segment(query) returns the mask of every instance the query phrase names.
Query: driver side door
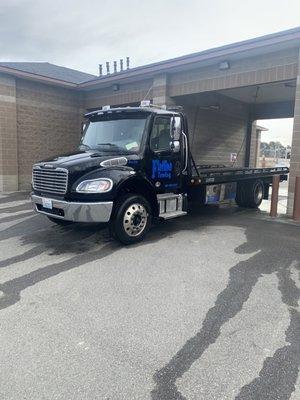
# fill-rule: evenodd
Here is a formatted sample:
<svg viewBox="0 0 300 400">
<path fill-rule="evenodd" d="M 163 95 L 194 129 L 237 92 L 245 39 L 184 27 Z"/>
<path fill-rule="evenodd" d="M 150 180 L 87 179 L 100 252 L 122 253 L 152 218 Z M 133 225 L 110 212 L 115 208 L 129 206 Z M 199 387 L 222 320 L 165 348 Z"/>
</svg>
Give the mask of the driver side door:
<svg viewBox="0 0 300 400">
<path fill-rule="evenodd" d="M 156 191 L 161 193 L 174 192 L 181 188 L 181 172 L 183 167 L 182 156 L 182 150 L 177 151 L 171 150 L 171 144 L 172 140 L 171 135 L 171 130 L 172 116 L 166 115 L 156 115 L 154 121 L 149 140 L 149 157 L 147 157 L 147 174 L 148 178 L 152 183 L 156 189 Z"/>
</svg>

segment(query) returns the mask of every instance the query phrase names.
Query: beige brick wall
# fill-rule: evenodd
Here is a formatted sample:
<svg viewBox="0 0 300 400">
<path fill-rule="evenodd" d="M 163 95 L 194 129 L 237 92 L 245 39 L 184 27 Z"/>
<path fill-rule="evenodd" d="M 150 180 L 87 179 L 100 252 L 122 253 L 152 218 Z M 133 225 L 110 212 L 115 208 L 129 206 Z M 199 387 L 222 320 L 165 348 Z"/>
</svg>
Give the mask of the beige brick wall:
<svg viewBox="0 0 300 400">
<path fill-rule="evenodd" d="M 170 83 L 169 96 L 177 96 L 194 93 L 232 88 L 285 80 L 286 79 L 294 79 L 297 75 L 297 65 L 298 49 L 286 49 L 288 50 L 257 56 L 253 56 L 237 60 L 234 59 L 230 60 L 230 69 L 226 71 L 220 71 L 218 67 L 219 62 L 217 61 L 213 64 L 205 67 L 197 66 L 191 67 L 191 70 L 187 72 L 179 72 L 171 75 L 169 81 Z"/>
<path fill-rule="evenodd" d="M 184 97 L 176 99 L 176 103 L 182 105 L 187 116 L 188 120 L 191 147 L 196 163 L 201 164 L 220 164 L 231 165 L 230 160 L 231 153 L 240 153 L 235 166 L 243 166 L 245 161 L 245 152 L 246 140 L 245 140 L 247 121 L 247 108 L 239 102 L 221 95 L 213 94 L 207 94 L 202 97 L 188 98 Z M 207 105 L 220 105 L 219 111 L 201 109 Z"/>
<path fill-rule="evenodd" d="M 152 79 L 147 79 L 132 83 L 120 84 L 118 90 L 114 91 L 113 85 L 103 88 L 85 92 L 84 95 L 85 102 L 84 103 L 86 109 L 92 109 L 100 107 L 104 105 L 124 105 L 136 103 L 139 104 L 143 99 L 152 100 L 154 104 L 160 105 L 167 104 L 173 104 L 173 100 L 169 97 L 168 88 L 169 90 L 168 81 L 168 74 L 159 74 Z"/>
<path fill-rule="evenodd" d="M 100 107 L 104 105 L 123 105 L 135 103 L 141 103 L 139 102 L 145 98 L 143 97 L 152 98 L 152 91 L 153 79 L 148 79 L 132 83 L 120 84 L 119 86 L 119 90 L 115 91 L 112 86 L 104 88 L 98 89 L 84 93 L 85 102 L 84 103 L 86 109 L 91 109 Z"/>
<path fill-rule="evenodd" d="M 253 122 L 252 127 L 251 143 L 250 150 L 250 162 L 249 166 L 252 167 L 257 167 L 258 165 L 259 152 L 260 148 L 261 139 L 261 135 L 260 131 L 257 130 L 256 126 L 256 122 Z"/>
<path fill-rule="evenodd" d="M 149 101 L 151 99 L 153 103 L 153 104 L 160 105 L 165 105 L 170 106 L 175 104 L 175 102 L 169 95 L 169 75 L 165 73 L 164 74 L 160 74 L 154 77 L 153 79 L 153 83 L 152 92 L 151 90 L 152 97 L 148 97 Z"/>
<path fill-rule="evenodd" d="M 94 108 L 108 104 L 113 105 L 122 105 L 140 102 L 147 94 L 147 98 L 153 98 L 155 102 L 160 104 L 172 102 L 172 97 L 232 88 L 278 81 L 289 79 L 294 79 L 297 75 L 297 65 L 298 51 L 295 47 L 278 52 L 268 53 L 258 56 L 254 56 L 249 53 L 248 57 L 241 59 L 229 59 L 230 63 L 230 69 L 226 71 L 220 71 L 218 67 L 219 61 L 215 61 L 213 65 L 208 65 L 204 67 L 200 65 L 191 65 L 190 71 L 178 72 L 174 72 L 159 74 L 153 78 L 145 79 L 130 83 L 120 83 L 118 91 L 114 91 L 113 85 L 85 92 L 85 105 L 87 109 Z"/>
<path fill-rule="evenodd" d="M 0 74 L 0 191 L 14 191 L 18 189 L 18 157 L 17 136 L 16 113 L 16 88 L 15 79 L 4 75 Z"/>
<path fill-rule="evenodd" d="M 68 89 L 60 88 L 23 80 L 17 80 L 16 90 L 17 102 L 17 109 L 18 155 L 19 161 L 18 165 L 19 185 L 19 189 L 28 189 L 30 186 L 32 164 L 42 159 L 74 150 L 78 145 L 80 139 L 81 105 L 81 95 L 77 92 Z"/>
</svg>

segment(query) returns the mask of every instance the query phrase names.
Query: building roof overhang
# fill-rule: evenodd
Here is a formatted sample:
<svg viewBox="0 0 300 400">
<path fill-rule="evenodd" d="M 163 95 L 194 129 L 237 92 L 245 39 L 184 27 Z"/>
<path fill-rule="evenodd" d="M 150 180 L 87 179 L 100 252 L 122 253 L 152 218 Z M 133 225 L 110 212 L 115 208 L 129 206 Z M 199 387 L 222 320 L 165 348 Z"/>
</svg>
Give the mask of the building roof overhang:
<svg viewBox="0 0 300 400">
<path fill-rule="evenodd" d="M 27 79 L 35 81 L 52 85 L 57 86 L 72 88 L 76 89 L 78 86 L 78 84 L 57 79 L 42 75 L 24 71 L 9 67 L 0 65 L 0 72 L 20 78 Z"/>
<path fill-rule="evenodd" d="M 300 47 L 300 27 L 252 39 L 223 46 L 183 56 L 151 64 L 96 78 L 86 82 L 81 83 L 79 87 L 86 90 L 108 86 L 123 81 L 127 82 L 150 78 L 161 73 L 174 72 L 209 65 L 218 61 L 226 60 L 229 57 L 236 59 L 249 57 L 269 52 L 273 52 L 295 47 Z"/>
</svg>

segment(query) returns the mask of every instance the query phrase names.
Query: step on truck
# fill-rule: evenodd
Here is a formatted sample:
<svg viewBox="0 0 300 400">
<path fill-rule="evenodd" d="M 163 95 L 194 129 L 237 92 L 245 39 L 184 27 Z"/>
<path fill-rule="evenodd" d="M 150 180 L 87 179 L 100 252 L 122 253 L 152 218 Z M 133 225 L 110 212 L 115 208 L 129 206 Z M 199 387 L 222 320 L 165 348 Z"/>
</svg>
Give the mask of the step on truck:
<svg viewBox="0 0 300 400">
<path fill-rule="evenodd" d="M 122 243 L 129 244 L 143 240 L 153 221 L 184 216 L 188 213 L 191 204 L 215 204 L 234 200 L 239 207 L 253 208 L 258 207 L 263 199 L 267 199 L 273 175 L 280 175 L 281 180 L 287 180 L 288 168 L 250 168 L 220 165 L 196 165 L 190 148 L 187 118 L 181 109 L 151 106 L 149 101 L 143 101 L 140 107 L 126 107 L 112 108 L 108 106 L 85 114 L 86 121 L 83 125 L 82 136 L 78 151 L 61 155 L 36 163 L 32 171 L 32 190 L 31 199 L 37 212 L 46 216 L 52 221 L 60 225 L 72 223 L 108 223 L 113 236 Z"/>
</svg>

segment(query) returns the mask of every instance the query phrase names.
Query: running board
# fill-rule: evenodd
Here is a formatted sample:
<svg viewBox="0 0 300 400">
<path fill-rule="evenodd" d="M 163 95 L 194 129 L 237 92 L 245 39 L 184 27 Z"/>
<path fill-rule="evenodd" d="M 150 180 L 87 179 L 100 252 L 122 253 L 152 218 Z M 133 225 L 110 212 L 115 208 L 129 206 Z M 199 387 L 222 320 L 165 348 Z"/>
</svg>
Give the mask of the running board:
<svg viewBox="0 0 300 400">
<path fill-rule="evenodd" d="M 183 210 L 184 206 L 184 197 L 182 194 L 166 193 L 167 194 L 163 194 L 157 195 L 157 198 L 159 206 L 159 213 L 160 211 L 159 217 L 167 220 L 168 219 L 176 218 L 187 214 L 187 212 Z"/>
<path fill-rule="evenodd" d="M 187 215 L 187 212 L 183 211 L 174 211 L 176 212 L 171 212 L 162 214 L 161 213 L 159 217 L 164 219 L 166 220 L 179 217 L 186 215 Z"/>
</svg>

